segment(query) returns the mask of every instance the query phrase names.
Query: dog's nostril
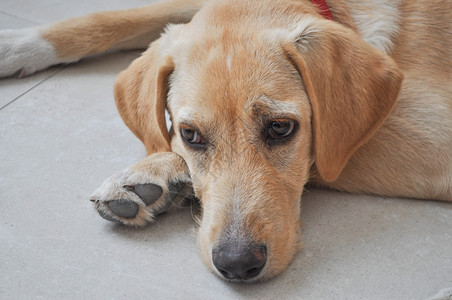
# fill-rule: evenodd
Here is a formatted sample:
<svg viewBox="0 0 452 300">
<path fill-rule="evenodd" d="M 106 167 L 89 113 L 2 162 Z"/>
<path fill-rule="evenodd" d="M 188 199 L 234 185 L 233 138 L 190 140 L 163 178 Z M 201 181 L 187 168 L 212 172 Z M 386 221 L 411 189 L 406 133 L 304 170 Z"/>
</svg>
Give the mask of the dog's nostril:
<svg viewBox="0 0 452 300">
<path fill-rule="evenodd" d="M 221 269 L 218 270 L 223 276 L 224 277 L 228 279 L 235 279 L 235 275 L 225 270 Z"/>
<path fill-rule="evenodd" d="M 252 268 L 246 272 L 246 275 L 251 278 L 255 277 L 260 273 L 261 269 L 262 268 Z"/>
<path fill-rule="evenodd" d="M 224 244 L 213 249 L 212 254 L 213 265 L 216 267 L 220 274 L 227 279 L 238 279 L 245 280 L 255 278 L 260 274 L 266 263 L 267 259 L 267 251 L 265 245 L 258 246 L 234 247 L 228 244 Z"/>
</svg>

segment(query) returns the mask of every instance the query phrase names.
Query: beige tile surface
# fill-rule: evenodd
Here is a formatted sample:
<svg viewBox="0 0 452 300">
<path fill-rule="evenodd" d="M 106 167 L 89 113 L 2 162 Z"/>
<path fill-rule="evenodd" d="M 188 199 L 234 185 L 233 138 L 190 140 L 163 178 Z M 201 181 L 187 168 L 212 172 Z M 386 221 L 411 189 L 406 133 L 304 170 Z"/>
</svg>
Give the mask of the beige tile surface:
<svg viewBox="0 0 452 300">
<path fill-rule="evenodd" d="M 36 25 L 36 23 L 26 19 L 20 18 L 16 16 L 11 15 L 7 13 L 3 12 L 0 11 L 0 30 L 5 29 L 17 29 L 29 27 Z M 1 11 L 1 6 L 0 9 Z"/>
<path fill-rule="evenodd" d="M 304 194 L 302 217 L 304 225 L 302 238 L 304 245 L 286 272 L 274 279 L 262 284 L 232 284 L 215 277 L 202 263 L 196 244 L 196 226 L 188 209 L 161 215 L 153 225 L 140 229 L 128 228 L 110 223 L 99 217 L 88 200 L 91 193 L 105 178 L 144 157 L 144 148 L 122 122 L 115 108 L 112 92 L 114 77 L 131 62 L 137 53 L 118 53 L 85 60 L 77 64 L 49 70 L 26 79 L 0 79 L 0 105 L 14 101 L 0 111 L 0 299 L 426 299 L 444 288 L 452 288 L 452 205 L 447 203 L 346 194 L 323 190 L 313 190 Z M 108 4 L 106 0 L 90 8 L 87 1 L 4 1 L 0 5 L 0 10 L 37 22 L 71 14 Z M 132 2 L 116 0 L 113 5 L 126 6 Z M 20 6 L 34 8 L 21 11 Z"/>
<path fill-rule="evenodd" d="M 23 78 L 19 80 L 16 78 L 10 78 L 0 79 L 0 109 L 13 102 L 25 94 L 29 91 L 38 86 L 57 73 L 64 68 L 62 66 L 57 66 L 29 77 Z"/>
</svg>

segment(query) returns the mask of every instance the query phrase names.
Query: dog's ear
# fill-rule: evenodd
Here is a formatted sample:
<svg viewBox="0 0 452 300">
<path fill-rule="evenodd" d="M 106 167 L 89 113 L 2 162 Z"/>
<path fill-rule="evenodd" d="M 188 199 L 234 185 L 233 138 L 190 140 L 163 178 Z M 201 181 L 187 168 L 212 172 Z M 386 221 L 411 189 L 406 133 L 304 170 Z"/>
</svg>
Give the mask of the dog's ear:
<svg viewBox="0 0 452 300">
<path fill-rule="evenodd" d="M 398 96 L 403 76 L 393 60 L 383 53 L 367 44 L 353 31 L 333 22 L 324 20 L 316 20 L 311 24 L 301 29 L 291 37 L 291 41 L 283 45 L 286 55 L 301 75 L 312 107 L 313 115 L 312 121 L 314 142 L 315 163 L 320 176 L 326 181 L 335 181 L 355 150 L 367 141 L 388 116 L 394 105 Z"/>
<path fill-rule="evenodd" d="M 161 46 L 162 40 L 157 40 L 151 44 L 151 46 L 125 70 L 119 74 L 115 82 L 115 87 L 114 91 L 117 107 L 125 123 L 130 129 L 144 144 L 148 154 L 159 152 L 166 152 L 171 150 L 169 133 L 168 132 L 165 119 L 166 100 L 168 89 L 168 78 L 174 67 L 171 57 L 165 53 Z"/>
</svg>

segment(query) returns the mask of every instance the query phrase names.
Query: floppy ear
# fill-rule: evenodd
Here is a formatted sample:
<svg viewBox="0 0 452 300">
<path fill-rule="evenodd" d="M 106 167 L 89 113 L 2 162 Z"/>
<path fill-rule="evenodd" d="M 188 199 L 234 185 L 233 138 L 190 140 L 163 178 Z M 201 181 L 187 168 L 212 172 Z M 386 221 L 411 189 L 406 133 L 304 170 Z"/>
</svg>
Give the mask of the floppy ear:
<svg viewBox="0 0 452 300">
<path fill-rule="evenodd" d="M 292 41 L 283 46 L 288 58 L 302 76 L 305 87 L 312 106 L 313 116 L 312 124 L 313 128 L 315 161 L 318 172 L 325 181 L 335 181 L 354 151 L 368 140 L 388 116 L 395 103 L 399 93 L 403 76 L 393 60 L 383 53 L 367 44 L 353 31 L 331 21 L 315 20 L 295 36 Z"/>
<path fill-rule="evenodd" d="M 165 117 L 166 99 L 168 88 L 168 78 L 174 67 L 171 57 L 165 54 L 161 46 L 161 38 L 151 44 L 149 48 L 125 70 L 119 74 L 115 82 L 115 88 L 114 90 L 117 107 L 124 121 L 129 128 L 145 145 L 148 155 L 157 152 L 166 152 L 171 151 L 170 143 L 170 139 L 166 125 Z"/>
</svg>

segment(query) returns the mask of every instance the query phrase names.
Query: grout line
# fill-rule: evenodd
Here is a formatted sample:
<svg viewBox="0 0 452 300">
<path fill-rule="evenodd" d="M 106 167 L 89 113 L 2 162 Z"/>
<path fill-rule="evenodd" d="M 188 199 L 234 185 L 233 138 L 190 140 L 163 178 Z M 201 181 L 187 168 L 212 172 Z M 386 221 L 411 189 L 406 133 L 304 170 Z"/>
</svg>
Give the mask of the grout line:
<svg viewBox="0 0 452 300">
<path fill-rule="evenodd" d="M 32 25 L 38 25 L 39 23 L 22 17 L 16 15 L 0 10 L 0 14 L 2 14 L 15 18 L 25 21 L 32 23 L 34 24 Z"/>
<path fill-rule="evenodd" d="M 20 98 L 32 90 L 39 86 L 43 83 L 49 79 L 53 77 L 63 70 L 66 66 L 64 66 L 59 70 L 47 77 L 30 88 L 6 104 L 1 107 L 0 106 L 0 111 L 2 110 Z"/>
</svg>

